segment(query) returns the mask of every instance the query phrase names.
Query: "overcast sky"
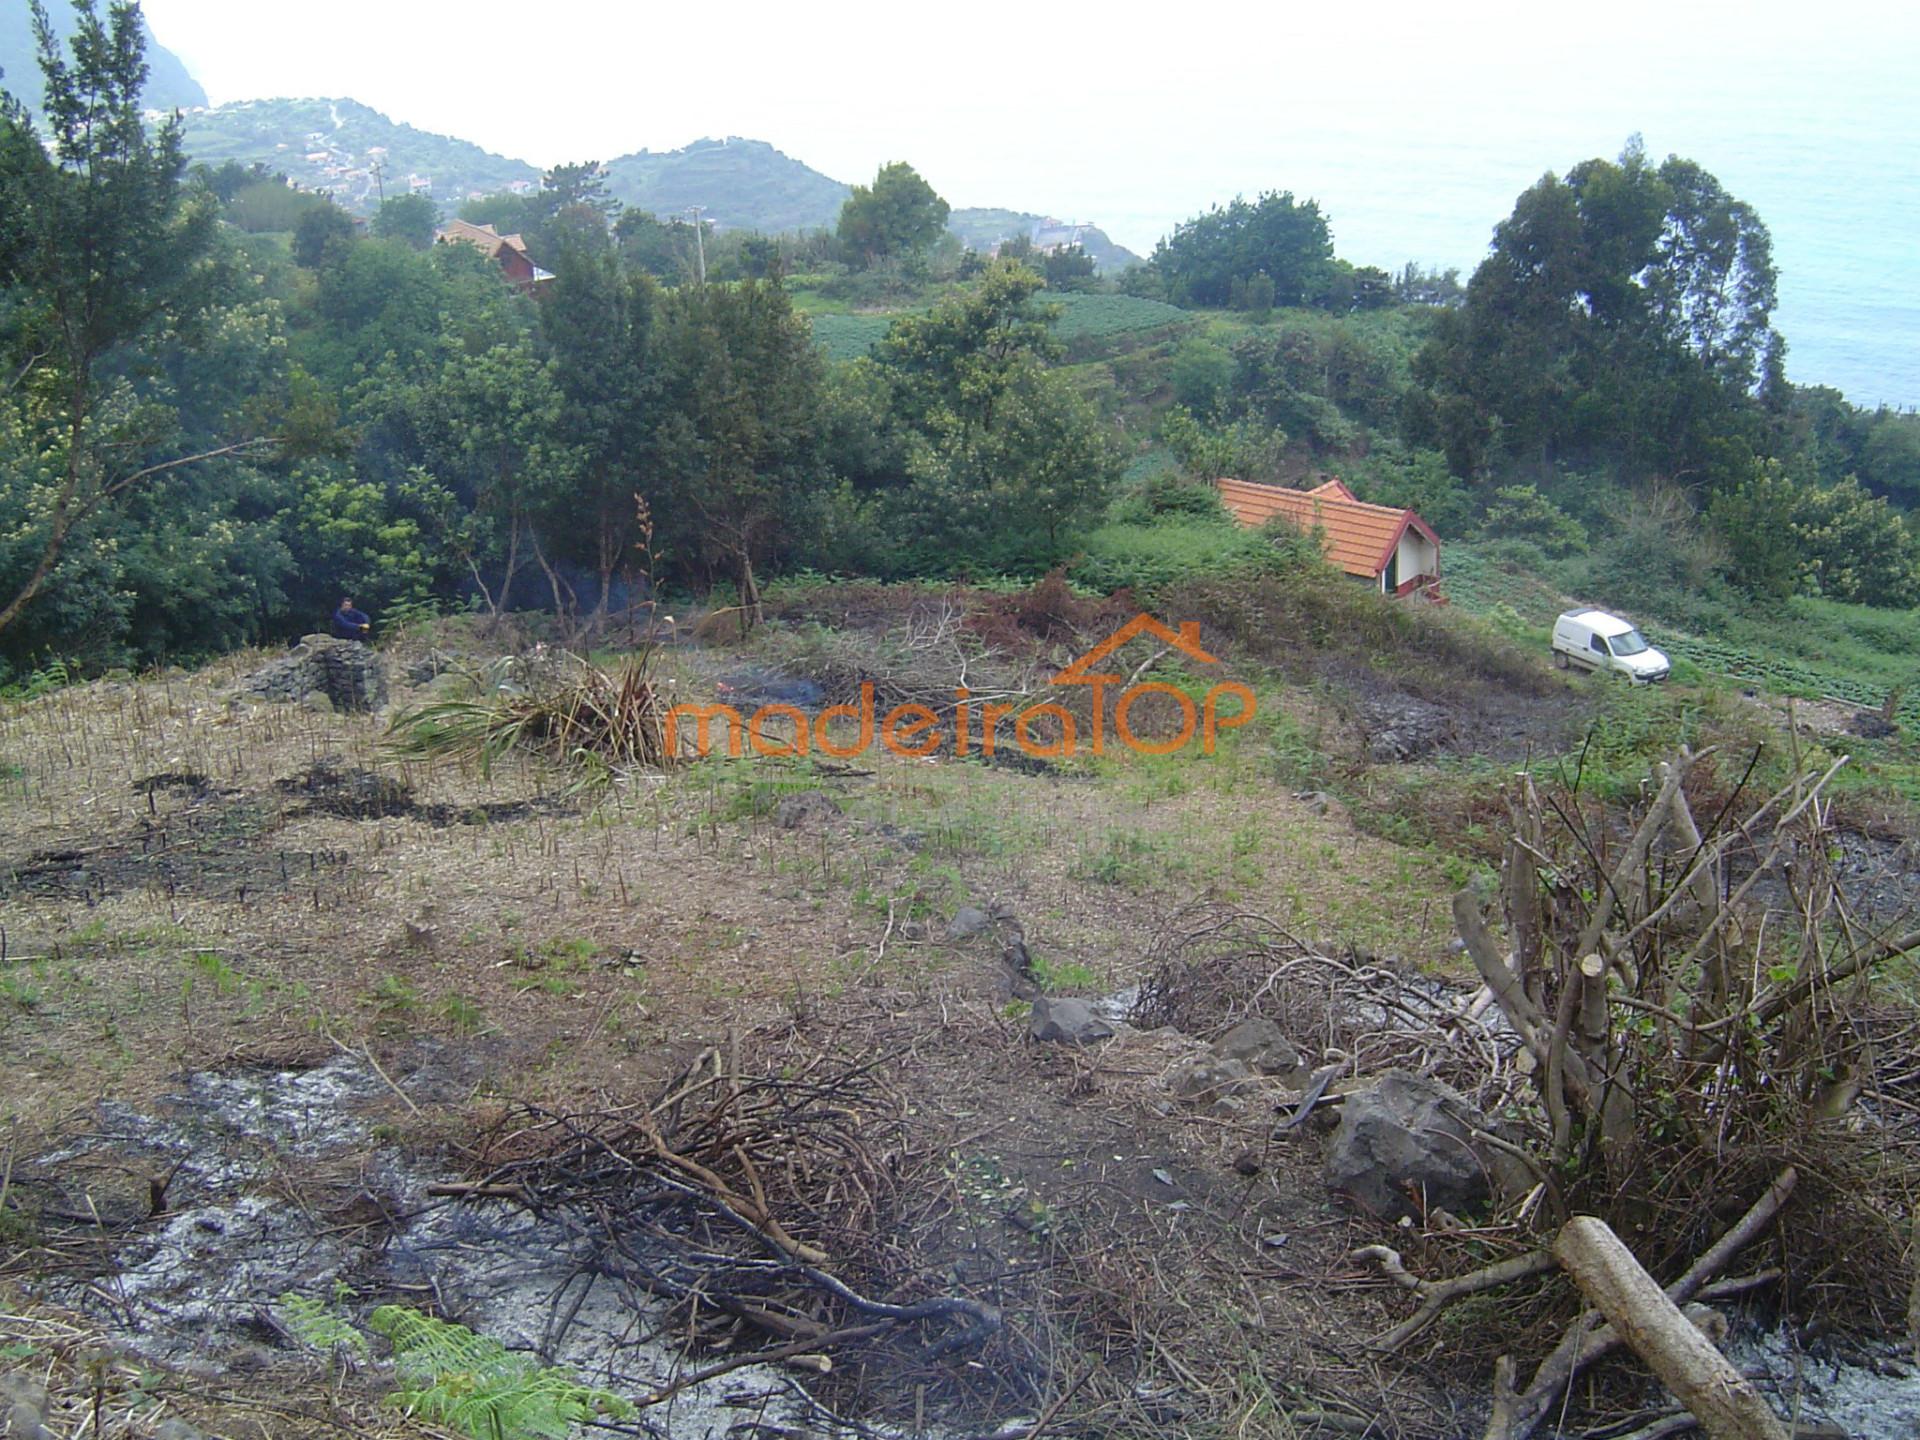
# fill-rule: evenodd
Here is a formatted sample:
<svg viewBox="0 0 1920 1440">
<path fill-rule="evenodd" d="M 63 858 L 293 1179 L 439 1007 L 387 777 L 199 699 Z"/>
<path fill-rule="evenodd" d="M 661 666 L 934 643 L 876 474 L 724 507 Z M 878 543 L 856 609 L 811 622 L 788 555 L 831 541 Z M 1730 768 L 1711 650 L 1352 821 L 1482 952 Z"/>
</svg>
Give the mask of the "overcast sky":
<svg viewBox="0 0 1920 1440">
<path fill-rule="evenodd" d="M 278 95 L 349 95 L 405 121 L 541 164 L 677 146 L 706 135 L 762 138 L 838 179 L 862 180 L 888 159 L 909 159 L 956 205 L 999 205 L 1096 220 L 1142 251 L 1173 221 L 1237 192 L 1283 187 L 1320 196 L 1347 251 L 1354 247 L 1341 218 L 1367 191 L 1417 200 L 1451 147 L 1471 147 L 1499 194 L 1489 227 L 1530 179 L 1644 132 L 1652 153 L 1688 152 L 1720 172 L 1734 157 L 1699 153 L 1767 122 L 1783 87 L 1829 90 L 1836 121 L 1904 110 L 1920 39 L 1919 7 L 1891 4 L 1724 3 L 1317 5 L 1100 6 L 1052 3 L 966 7 L 890 3 L 638 5 L 627 0 L 331 0 L 324 6 L 275 0 L 146 0 L 150 24 L 218 101 Z M 1409 232 L 1400 248 L 1418 254 L 1421 235 Z"/>
</svg>

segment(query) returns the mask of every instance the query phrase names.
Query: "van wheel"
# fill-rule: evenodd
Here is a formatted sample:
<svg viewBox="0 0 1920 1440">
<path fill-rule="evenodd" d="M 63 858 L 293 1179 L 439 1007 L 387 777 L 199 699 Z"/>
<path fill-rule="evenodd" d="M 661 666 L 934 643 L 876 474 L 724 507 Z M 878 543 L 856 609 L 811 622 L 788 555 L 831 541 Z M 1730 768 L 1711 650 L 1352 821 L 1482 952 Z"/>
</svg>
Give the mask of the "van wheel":
<svg viewBox="0 0 1920 1440">
<path fill-rule="evenodd" d="M 1564 652 L 1556 651 L 1554 654 L 1554 662 L 1557 668 L 1563 671 L 1571 667 L 1567 656 Z"/>
</svg>

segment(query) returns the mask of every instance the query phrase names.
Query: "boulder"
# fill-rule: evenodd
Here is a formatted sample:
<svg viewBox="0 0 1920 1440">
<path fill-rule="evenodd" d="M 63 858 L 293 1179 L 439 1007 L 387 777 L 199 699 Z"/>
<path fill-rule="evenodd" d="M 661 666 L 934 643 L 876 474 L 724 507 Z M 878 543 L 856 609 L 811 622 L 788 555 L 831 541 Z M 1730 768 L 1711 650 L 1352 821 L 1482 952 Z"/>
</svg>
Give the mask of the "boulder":
<svg viewBox="0 0 1920 1440">
<path fill-rule="evenodd" d="M 1295 1074 L 1304 1068 L 1303 1059 L 1272 1020 L 1255 1016 L 1238 1024 L 1213 1043 L 1214 1054 L 1222 1059 L 1242 1061 L 1265 1076 L 1282 1076 Z"/>
<path fill-rule="evenodd" d="M 775 806 L 774 822 L 781 829 L 797 829 L 823 826 L 843 813 L 841 807 L 832 797 L 821 791 L 807 791 L 783 797 Z"/>
<path fill-rule="evenodd" d="M 957 911 L 947 926 L 946 939 L 951 942 L 968 939 L 989 929 L 994 919 L 985 911 L 973 906 L 964 906 Z"/>
<path fill-rule="evenodd" d="M 1112 1037 L 1115 1033 L 1112 1027 L 1095 1013 L 1089 1003 L 1083 999 L 1041 996 L 1033 1001 L 1029 1032 L 1034 1040 L 1082 1045 Z"/>
<path fill-rule="evenodd" d="M 42 1412 L 24 1401 L 13 1403 L 8 1412 L 5 1434 L 11 1440 L 53 1440 L 53 1436 L 44 1425 Z"/>
<path fill-rule="evenodd" d="M 1203 1053 L 1181 1063 L 1169 1073 L 1168 1082 L 1173 1091 L 1186 1102 L 1199 1103 L 1230 1098 L 1234 1093 L 1258 1083 L 1253 1068 L 1242 1059 L 1225 1059 Z"/>
<path fill-rule="evenodd" d="M 1381 1219 L 1420 1218 L 1436 1208 L 1464 1215 L 1482 1210 L 1491 1198 L 1494 1167 L 1484 1150 L 1471 1138 L 1472 1129 L 1486 1129 L 1486 1121 L 1464 1097 L 1436 1079 L 1403 1071 L 1389 1071 L 1371 1087 L 1346 1095 L 1338 1128 L 1329 1147 L 1322 1175 L 1328 1188 Z"/>
</svg>

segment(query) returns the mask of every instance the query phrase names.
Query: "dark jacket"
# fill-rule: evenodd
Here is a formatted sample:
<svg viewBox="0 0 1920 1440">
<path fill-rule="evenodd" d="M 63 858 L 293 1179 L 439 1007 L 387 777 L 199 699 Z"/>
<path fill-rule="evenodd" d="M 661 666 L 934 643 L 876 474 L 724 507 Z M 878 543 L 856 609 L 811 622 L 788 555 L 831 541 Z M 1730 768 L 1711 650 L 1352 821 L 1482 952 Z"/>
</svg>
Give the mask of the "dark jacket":
<svg viewBox="0 0 1920 1440">
<path fill-rule="evenodd" d="M 334 613 L 331 622 L 332 635 L 338 639 L 364 640 L 368 635 L 369 617 L 358 609 L 343 606 Z"/>
</svg>

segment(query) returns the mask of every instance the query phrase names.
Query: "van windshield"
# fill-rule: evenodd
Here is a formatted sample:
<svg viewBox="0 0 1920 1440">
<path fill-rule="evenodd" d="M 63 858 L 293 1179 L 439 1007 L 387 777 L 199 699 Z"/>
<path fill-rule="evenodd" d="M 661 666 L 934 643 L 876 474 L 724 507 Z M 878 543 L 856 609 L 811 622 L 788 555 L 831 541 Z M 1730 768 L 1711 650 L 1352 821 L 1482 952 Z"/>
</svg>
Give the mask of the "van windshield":
<svg viewBox="0 0 1920 1440">
<path fill-rule="evenodd" d="M 1634 629 L 1610 638 L 1609 642 L 1613 655 L 1622 657 L 1637 655 L 1650 649 L 1648 643 L 1638 630 Z"/>
</svg>

